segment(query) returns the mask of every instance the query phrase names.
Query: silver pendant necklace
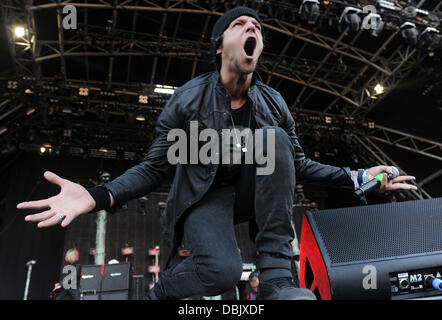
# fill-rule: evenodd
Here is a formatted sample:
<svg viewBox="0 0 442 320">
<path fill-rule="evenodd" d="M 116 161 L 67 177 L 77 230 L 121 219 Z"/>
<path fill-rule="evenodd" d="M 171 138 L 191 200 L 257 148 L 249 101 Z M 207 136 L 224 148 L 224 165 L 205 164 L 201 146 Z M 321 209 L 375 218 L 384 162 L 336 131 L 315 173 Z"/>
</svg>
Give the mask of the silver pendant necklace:
<svg viewBox="0 0 442 320">
<path fill-rule="evenodd" d="M 243 145 L 242 147 L 242 143 L 240 143 L 235 126 L 231 110 L 230 112 L 229 112 L 232 124 L 236 139 L 237 142 L 236 147 L 241 149 L 242 151 L 242 152 L 246 153 L 248 151 L 247 147 L 248 143 L 248 134 L 246 140 L 244 147 Z M 249 128 L 250 130 L 251 115 L 249 112 Z M 247 101 L 246 103 L 248 103 Z"/>
</svg>

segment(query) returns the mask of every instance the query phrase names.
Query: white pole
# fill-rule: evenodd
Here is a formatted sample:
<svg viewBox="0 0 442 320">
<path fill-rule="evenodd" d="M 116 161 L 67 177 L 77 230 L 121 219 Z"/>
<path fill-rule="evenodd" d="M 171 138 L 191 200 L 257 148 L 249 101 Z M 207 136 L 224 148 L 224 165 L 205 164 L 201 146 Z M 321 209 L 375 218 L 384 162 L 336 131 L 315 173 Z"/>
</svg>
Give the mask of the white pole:
<svg viewBox="0 0 442 320">
<path fill-rule="evenodd" d="M 30 281 L 32 269 L 32 267 L 36 262 L 35 260 L 31 260 L 26 263 L 26 264 L 28 267 L 27 277 L 24 294 L 24 300 L 27 300 L 29 288 Z"/>
</svg>

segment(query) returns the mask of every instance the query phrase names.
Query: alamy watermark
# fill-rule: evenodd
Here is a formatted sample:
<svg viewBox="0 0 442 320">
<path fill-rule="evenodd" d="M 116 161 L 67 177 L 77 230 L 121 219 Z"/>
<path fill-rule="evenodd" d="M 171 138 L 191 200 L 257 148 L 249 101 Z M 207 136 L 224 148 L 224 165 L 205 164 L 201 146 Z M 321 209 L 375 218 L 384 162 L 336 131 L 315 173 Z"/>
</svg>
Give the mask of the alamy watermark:
<svg viewBox="0 0 442 320">
<path fill-rule="evenodd" d="M 381 19 L 380 15 L 376 13 L 376 7 L 372 5 L 365 5 L 362 9 L 354 8 L 346 8 L 343 13 L 340 20 L 341 20 L 345 13 L 349 10 L 353 12 L 359 13 L 366 15 L 363 20 L 361 24 L 361 28 L 366 30 L 371 29 L 376 29 L 378 21 Z M 63 12 L 66 16 L 63 17 L 62 25 L 64 29 L 68 30 L 72 29 L 77 30 L 77 8 L 73 5 L 67 5 L 63 7 Z"/>
<path fill-rule="evenodd" d="M 65 7 L 64 5 L 62 12 L 67 15 L 63 17 L 62 24 L 63 28 L 67 30 L 73 29 L 76 30 L 77 28 L 77 10 L 75 6 L 71 5 L 66 5 Z"/>
<path fill-rule="evenodd" d="M 260 129 L 252 130 L 247 128 L 242 130 L 236 129 L 222 129 L 221 134 L 221 142 L 217 130 L 208 128 L 198 132 L 198 121 L 190 121 L 190 125 L 189 129 L 190 137 L 188 137 L 186 131 L 178 128 L 170 130 L 167 136 L 167 141 L 176 141 L 168 148 L 167 155 L 168 162 L 173 165 L 178 164 L 201 164 L 205 165 L 212 164 L 241 164 L 243 159 L 245 164 L 257 164 L 256 175 L 270 175 L 274 172 L 275 166 L 275 138 L 276 134 L 274 128 Z M 199 148 L 199 141 L 207 142 Z"/>
<path fill-rule="evenodd" d="M 77 288 L 77 271 L 74 265 L 67 265 L 65 267 L 64 265 L 62 272 L 63 274 L 67 274 L 63 279 L 62 283 L 62 287 L 67 290 L 71 289 L 76 290 Z"/>
<path fill-rule="evenodd" d="M 377 270 L 375 266 L 371 265 L 365 265 L 361 272 L 368 275 L 364 276 L 362 285 L 365 290 L 376 290 L 377 288 Z"/>
</svg>

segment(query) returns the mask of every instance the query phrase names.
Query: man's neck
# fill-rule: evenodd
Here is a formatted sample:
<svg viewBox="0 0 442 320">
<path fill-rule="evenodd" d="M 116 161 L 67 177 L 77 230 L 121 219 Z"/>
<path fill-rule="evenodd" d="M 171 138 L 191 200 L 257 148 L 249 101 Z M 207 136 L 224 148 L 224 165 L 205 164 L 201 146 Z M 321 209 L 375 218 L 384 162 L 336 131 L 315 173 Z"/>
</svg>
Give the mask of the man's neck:
<svg viewBox="0 0 442 320">
<path fill-rule="evenodd" d="M 231 98 L 231 107 L 234 109 L 240 107 L 247 99 L 247 91 L 251 85 L 252 81 L 253 73 L 250 73 L 246 75 L 241 74 L 232 72 L 228 70 L 221 68 L 220 75 L 220 79 L 221 83 L 227 91 Z"/>
</svg>

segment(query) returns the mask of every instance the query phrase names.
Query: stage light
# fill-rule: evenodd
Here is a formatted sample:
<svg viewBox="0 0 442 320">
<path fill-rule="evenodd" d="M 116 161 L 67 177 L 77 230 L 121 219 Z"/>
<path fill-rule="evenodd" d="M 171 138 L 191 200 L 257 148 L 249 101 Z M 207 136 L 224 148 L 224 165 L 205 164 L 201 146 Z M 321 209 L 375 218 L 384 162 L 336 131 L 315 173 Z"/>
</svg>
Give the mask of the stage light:
<svg viewBox="0 0 442 320">
<path fill-rule="evenodd" d="M 370 34 L 375 37 L 377 37 L 383 29 L 384 25 L 384 23 L 382 20 L 381 16 L 378 14 L 373 13 L 369 13 L 368 15 L 364 17 L 362 24 L 363 29 L 371 29 L 371 30 Z M 375 20 L 374 24 L 373 20 Z"/>
<path fill-rule="evenodd" d="M 339 22 L 341 23 L 344 18 L 345 23 L 346 23 L 350 26 L 350 30 L 354 31 L 358 31 L 360 27 L 361 19 L 359 15 L 362 11 L 361 9 L 350 7 L 346 7 L 342 13 Z"/>
<path fill-rule="evenodd" d="M 405 40 L 408 44 L 413 46 L 417 44 L 418 32 L 418 31 L 415 24 L 410 22 L 405 22 L 405 23 L 401 25 L 400 29 L 401 35 Z"/>
<path fill-rule="evenodd" d="M 325 118 L 325 122 L 328 124 L 332 123 L 332 118 L 330 116 L 326 116 Z"/>
<path fill-rule="evenodd" d="M 380 7 L 391 10 L 396 11 L 396 7 L 394 3 L 391 1 L 382 0 L 378 0 L 377 3 Z"/>
<path fill-rule="evenodd" d="M 384 92 L 384 88 L 381 84 L 377 84 L 374 88 L 375 93 L 378 94 L 382 94 Z"/>
<path fill-rule="evenodd" d="M 409 7 L 405 7 L 402 11 L 402 14 L 407 18 L 411 19 L 416 17 L 417 15 L 417 8 L 411 6 L 407 6 Z"/>
<path fill-rule="evenodd" d="M 148 103 L 148 96 L 146 95 L 139 95 L 139 103 L 146 104 Z"/>
<path fill-rule="evenodd" d="M 140 114 L 139 113 L 136 117 L 136 120 L 141 121 L 145 121 L 146 120 L 144 115 Z"/>
<path fill-rule="evenodd" d="M 156 88 L 154 90 L 155 93 L 159 93 L 168 94 L 172 95 L 174 93 L 175 89 L 174 87 L 170 86 L 156 85 Z"/>
<path fill-rule="evenodd" d="M 42 154 L 46 153 L 50 153 L 52 152 L 52 148 L 51 144 L 45 143 L 47 144 L 45 144 L 41 147 L 40 148 L 40 153 Z"/>
<path fill-rule="evenodd" d="M 10 80 L 9 82 L 8 80 L 7 88 L 10 89 L 17 89 L 18 83 L 19 82 L 15 81 Z"/>
<path fill-rule="evenodd" d="M 103 153 L 107 153 L 108 152 L 107 148 L 103 147 L 101 147 L 101 149 L 100 147 L 98 151 Z"/>
<path fill-rule="evenodd" d="M 318 0 L 303 0 L 303 2 L 301 6 L 300 5 L 299 13 L 301 17 L 302 20 L 307 21 L 308 24 L 315 24 L 317 21 L 320 15 L 319 2 Z"/>
<path fill-rule="evenodd" d="M 35 112 L 36 109 L 32 107 L 30 108 L 26 111 L 26 115 L 28 115 L 28 116 Z"/>
<path fill-rule="evenodd" d="M 17 26 L 14 31 L 16 37 L 24 37 L 25 35 L 25 28 L 20 26 Z"/>
<path fill-rule="evenodd" d="M 114 92 L 106 91 L 100 91 L 100 95 L 109 96 L 115 96 L 115 93 Z"/>
<path fill-rule="evenodd" d="M 81 96 L 88 96 L 88 88 L 79 87 L 81 88 L 79 88 L 79 93 L 77 93 Z"/>
<path fill-rule="evenodd" d="M 372 29 L 371 34 L 373 37 L 377 37 L 381 32 L 382 31 L 384 26 L 384 22 L 380 19 L 376 21 L 376 24 L 374 28 Z"/>
<path fill-rule="evenodd" d="M 371 121 L 369 121 L 368 124 L 369 129 L 374 129 L 375 127 L 375 122 Z"/>
<path fill-rule="evenodd" d="M 161 210 L 165 209 L 167 204 L 165 203 L 167 202 L 161 202 L 161 201 L 157 203 L 158 208 Z"/>
<path fill-rule="evenodd" d="M 440 46 L 441 36 L 440 37 L 439 32 L 440 31 L 435 28 L 431 27 L 427 27 L 420 35 L 418 39 L 419 45 L 421 47 L 431 52 L 438 48 Z"/>
<path fill-rule="evenodd" d="M 72 114 L 72 109 L 69 107 L 63 107 L 62 109 L 62 113 L 68 114 Z"/>
</svg>

